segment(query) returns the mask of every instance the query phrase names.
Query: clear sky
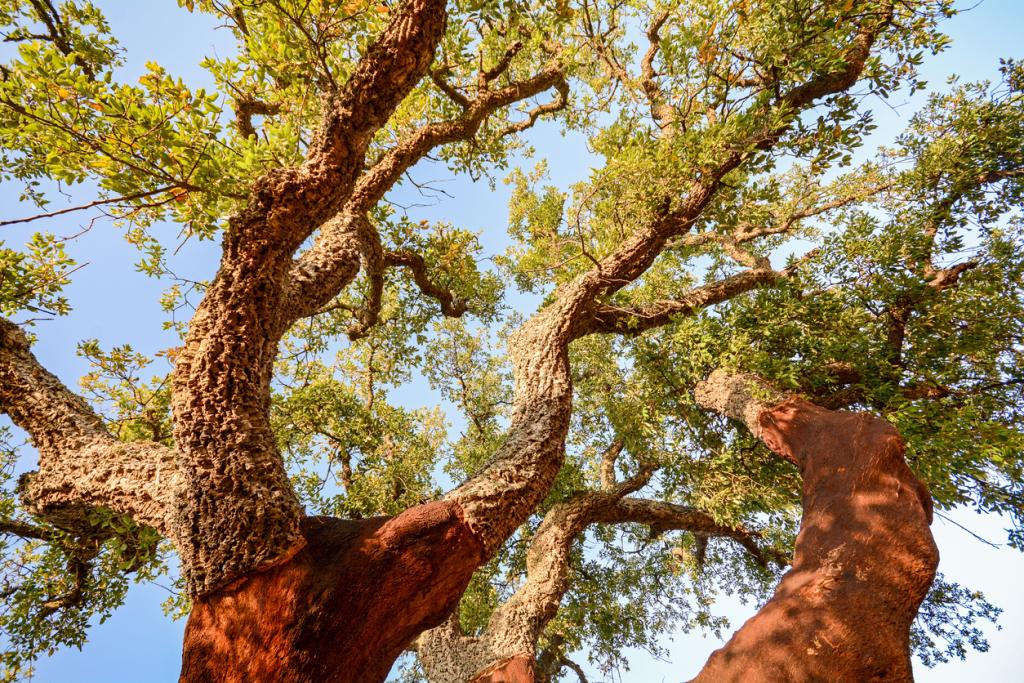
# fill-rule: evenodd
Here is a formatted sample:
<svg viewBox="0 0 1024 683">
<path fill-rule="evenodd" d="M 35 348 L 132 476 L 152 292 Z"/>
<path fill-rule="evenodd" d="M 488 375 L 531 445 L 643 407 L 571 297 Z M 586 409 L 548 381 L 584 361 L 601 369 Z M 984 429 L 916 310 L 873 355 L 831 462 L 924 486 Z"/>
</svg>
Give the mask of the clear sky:
<svg viewBox="0 0 1024 683">
<path fill-rule="evenodd" d="M 156 303 L 162 286 L 135 271 L 136 253 L 111 225 L 100 224 L 68 246 L 69 251 L 79 262 L 88 263 L 67 291 L 74 309 L 68 317 L 39 325 L 36 352 L 43 364 L 73 387 L 87 368 L 73 352 L 76 342 L 96 337 L 105 348 L 126 342 L 147 355 L 177 343 L 174 337 L 159 330 L 163 317 Z M 167 592 L 156 586 L 133 587 L 126 605 L 105 623 L 94 627 L 84 651 L 65 650 L 38 664 L 35 680 L 41 683 L 133 683 L 173 681 L 177 678 L 183 622 L 173 622 L 162 616 L 160 605 Z M 970 653 L 966 662 L 955 662 L 929 670 L 918 666 L 918 680 L 928 683 L 1024 680 L 1024 595 L 1019 584 L 1024 577 L 1024 556 L 1014 551 L 986 546 L 955 526 L 939 519 L 933 528 L 942 554 L 940 570 L 950 579 L 984 591 L 989 600 L 1005 609 L 999 632 L 989 629 L 990 653 Z M 155 60 L 193 85 L 210 85 L 210 79 L 197 65 L 206 54 L 231 52 L 231 36 L 205 17 L 187 14 L 172 0 L 97 0 L 127 52 L 126 78 L 134 78 L 147 60 Z M 999 57 L 1024 58 L 1024 0 L 987 0 L 946 24 L 954 43 L 949 50 L 925 63 L 931 87 L 941 89 L 949 75 L 958 73 L 968 80 L 996 77 Z M 502 250 L 508 192 L 501 185 L 492 193 L 485 184 L 472 185 L 463 178 L 444 185 L 456 197 L 437 206 L 411 210 L 417 218 L 442 219 L 483 231 L 483 244 L 494 253 Z M 637 653 L 632 671 L 623 674 L 623 681 L 679 682 L 693 676 L 720 641 L 691 634 L 674 639 L 667 662 L 654 661 L 644 653 Z M 561 185 L 586 175 L 588 156 L 582 142 L 540 127 L 532 136 L 539 155 L 548 158 L 553 179 Z M 921 95 L 875 106 L 879 142 L 893 138 L 924 100 Z M 216 264 L 217 244 L 187 243 L 176 262 L 184 275 L 198 279 L 211 277 Z M 953 515 L 957 521 L 983 537 L 999 542 L 1004 537 L 1002 520 L 963 512 Z M 17 188 L 0 186 L 4 217 L 20 215 L 31 207 L 16 207 Z M 11 226 L 0 236 L 9 245 L 21 243 L 37 226 Z M 753 607 L 723 602 L 723 609 L 737 626 L 752 613 Z M 80 222 L 74 218 L 44 226 L 60 235 L 77 233 Z M 423 400 L 425 388 L 419 386 L 402 393 L 398 400 L 412 404 Z M 444 178 L 440 169 L 425 169 L 419 180 Z M 167 240 L 172 243 L 177 229 L 167 225 Z M 602 679 L 592 670 L 591 682 Z"/>
</svg>

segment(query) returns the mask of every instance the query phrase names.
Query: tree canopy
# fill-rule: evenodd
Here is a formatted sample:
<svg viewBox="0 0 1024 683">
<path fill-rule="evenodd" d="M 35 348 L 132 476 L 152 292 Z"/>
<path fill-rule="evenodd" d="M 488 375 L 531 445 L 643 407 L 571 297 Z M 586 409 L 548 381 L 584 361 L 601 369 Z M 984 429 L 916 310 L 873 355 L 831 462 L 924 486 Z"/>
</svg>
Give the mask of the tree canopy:
<svg viewBox="0 0 1024 683">
<path fill-rule="evenodd" d="M 360 520 L 401 513 L 433 501 L 456 501 L 480 542 L 480 562 L 450 619 L 407 644 L 405 680 L 465 680 L 503 658 L 530 651 L 539 680 L 573 680 L 584 657 L 603 671 L 628 668 L 627 647 L 664 653 L 664 636 L 678 628 L 722 631 L 712 598 L 724 592 L 764 603 L 791 564 L 803 509 L 800 469 L 734 414 L 710 409 L 694 388 L 721 367 L 830 411 L 854 411 L 882 418 L 902 435 L 908 467 L 930 492 L 936 514 L 962 507 L 1004 516 L 1009 546 L 1024 550 L 1024 215 L 1024 64 L 1005 59 L 985 82 L 923 83 L 917 68 L 947 44 L 941 22 L 955 12 L 949 0 L 456 1 L 178 0 L 184 11 L 214 15 L 238 46 L 201 63 L 216 87 L 198 88 L 153 62 L 136 81 L 121 78 L 125 55 L 96 2 L 0 0 L 0 35 L 10 48 L 0 65 L 0 182 L 20 188 L 22 202 L 6 208 L 0 226 L 41 222 L 29 241 L 0 248 L 0 406 L 22 430 L 5 426 L 0 473 L 0 613 L 4 680 L 20 680 L 36 658 L 88 640 L 88 624 L 119 607 L 131 582 L 172 577 L 178 587 L 166 610 L 182 617 L 196 600 L 288 555 L 301 514 Z M 119 229 L 138 250 L 138 269 L 163 283 L 166 326 L 181 342 L 154 356 L 85 339 L 76 348 L 93 369 L 70 391 L 34 361 L 29 343 L 75 304 L 63 292 L 78 268 L 66 227 L 92 221 L 94 230 Z M 979 625 L 1000 613 L 980 593 L 937 576 L 910 634 L 914 653 L 928 666 L 987 647 Z M 428 179 L 447 174 L 511 187 L 511 202 L 484 227 L 424 219 L 397 197 L 412 188 L 444 206 L 445 192 Z M 888 146 L 864 150 L 878 103 L 917 91 L 927 102 Z M 571 185 L 551 180 L 545 159 L 560 154 L 557 139 L 530 136 L 541 127 L 584 139 L 594 161 Z M 174 245 L 182 240 L 218 240 L 224 249 L 219 270 L 200 282 L 179 277 Z M 397 394 L 416 386 L 426 398 L 415 408 Z M 86 200 L 72 206 L 58 199 L 67 187 Z M 454 647 L 466 671 L 451 673 Z"/>
</svg>

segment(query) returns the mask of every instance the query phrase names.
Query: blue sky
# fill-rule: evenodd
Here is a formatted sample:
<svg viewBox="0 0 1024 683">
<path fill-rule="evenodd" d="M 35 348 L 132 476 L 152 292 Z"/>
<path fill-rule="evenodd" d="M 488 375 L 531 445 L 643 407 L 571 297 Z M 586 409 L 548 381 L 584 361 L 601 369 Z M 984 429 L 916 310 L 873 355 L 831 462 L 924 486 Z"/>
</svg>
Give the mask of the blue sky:
<svg viewBox="0 0 1024 683">
<path fill-rule="evenodd" d="M 81 339 L 98 338 L 105 347 L 126 343 L 147 354 L 174 345 L 176 338 L 159 330 L 163 317 L 156 304 L 162 286 L 135 271 L 136 252 L 113 226 L 101 224 L 69 245 L 69 252 L 85 266 L 67 291 L 74 309 L 68 317 L 39 325 L 36 352 L 45 365 L 73 387 L 86 369 L 73 350 Z M 84 651 L 65 650 L 38 664 L 35 680 L 44 683 L 129 683 L 172 681 L 177 679 L 183 623 L 164 618 L 160 606 L 167 593 L 157 586 L 138 586 L 131 590 L 127 604 L 105 623 L 94 627 Z M 1001 632 L 989 631 L 990 653 L 970 653 L 967 659 L 930 670 L 919 668 L 918 680 L 929 683 L 1020 680 L 1024 656 L 1024 598 L 1018 584 L 1024 573 L 1024 556 L 1011 550 L 990 548 L 941 518 L 933 527 L 942 555 L 941 571 L 950 579 L 984 591 L 991 601 L 1004 608 Z M 187 14 L 172 0 L 99 0 L 127 53 L 126 78 L 134 78 L 147 60 L 154 60 L 194 85 L 210 85 L 209 77 L 196 66 L 205 55 L 231 52 L 231 38 L 226 31 L 216 31 L 209 18 Z M 941 88 L 950 74 L 958 73 L 968 80 L 995 78 L 999 57 L 1024 58 L 1021 28 L 1024 24 L 1024 0 L 988 0 L 946 24 L 954 43 L 948 51 L 929 60 L 924 68 L 932 87 Z M 484 246 L 496 252 L 504 248 L 500 237 L 505 231 L 507 192 L 500 183 L 493 193 L 486 185 L 459 180 L 444 185 L 456 197 L 437 206 L 411 210 L 416 218 L 443 219 L 484 232 Z M 675 638 L 667 662 L 652 661 L 647 654 L 637 653 L 633 670 L 623 675 L 626 681 L 682 681 L 695 674 L 719 640 L 689 635 Z M 561 185 L 585 176 L 588 156 L 581 140 L 562 137 L 542 127 L 531 136 L 536 147 L 549 161 L 552 178 Z M 200 279 L 213 275 L 218 251 L 215 243 L 186 243 L 175 263 L 181 274 Z M 874 107 L 879 125 L 875 141 L 891 140 L 924 100 L 919 96 Z M 979 535 L 999 542 L 1004 536 L 1002 519 L 960 512 L 953 518 Z M 17 188 L 0 186 L 4 217 L 24 214 L 29 207 L 15 207 Z M 2 236 L 8 245 L 17 244 L 42 225 L 6 227 Z M 736 626 L 752 612 L 752 607 L 723 602 L 723 609 Z M 44 226 L 60 234 L 74 234 L 80 222 L 72 218 Z M 424 400 L 423 387 L 414 387 L 398 398 L 413 405 Z M 418 180 L 443 178 L 440 169 L 425 169 Z M 168 241 L 172 241 L 177 229 L 167 225 Z"/>
</svg>

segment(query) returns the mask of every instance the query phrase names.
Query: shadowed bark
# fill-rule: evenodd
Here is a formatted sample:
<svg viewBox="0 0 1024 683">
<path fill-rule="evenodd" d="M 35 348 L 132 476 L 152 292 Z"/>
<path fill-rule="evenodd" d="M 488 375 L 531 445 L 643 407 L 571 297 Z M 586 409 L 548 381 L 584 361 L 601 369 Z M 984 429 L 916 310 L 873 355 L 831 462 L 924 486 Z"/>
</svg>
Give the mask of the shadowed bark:
<svg viewBox="0 0 1024 683">
<path fill-rule="evenodd" d="M 449 502 L 435 502 L 410 509 L 395 517 L 353 521 L 314 517 L 303 520 L 304 546 L 294 557 L 277 567 L 248 576 L 237 584 L 196 601 L 186 629 L 181 682 L 215 681 L 246 683 L 253 681 L 361 683 L 383 680 L 396 657 L 418 633 L 441 622 L 455 604 L 483 556 L 482 548 L 462 519 L 457 505 Z"/>
<path fill-rule="evenodd" d="M 713 655 L 693 682 L 912 681 L 909 644 L 909 629 L 935 575 L 939 555 L 929 528 L 932 518 L 932 502 L 926 488 L 905 465 L 903 440 L 889 423 L 868 414 L 828 410 L 802 400 L 783 396 L 756 378 L 717 371 L 697 387 L 696 396 L 700 405 L 742 422 L 775 453 L 798 466 L 803 478 L 803 515 L 792 569 L 786 573 L 771 600 Z"/>
</svg>

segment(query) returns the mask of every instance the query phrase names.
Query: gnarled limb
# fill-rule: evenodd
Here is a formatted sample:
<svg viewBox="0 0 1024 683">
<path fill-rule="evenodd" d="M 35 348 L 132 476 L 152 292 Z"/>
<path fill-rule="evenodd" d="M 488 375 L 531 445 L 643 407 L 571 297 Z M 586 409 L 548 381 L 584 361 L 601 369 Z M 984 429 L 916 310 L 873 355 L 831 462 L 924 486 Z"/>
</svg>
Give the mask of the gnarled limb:
<svg viewBox="0 0 1024 683">
<path fill-rule="evenodd" d="M 26 522 L 15 519 L 0 518 L 0 534 L 13 535 L 25 540 L 50 540 L 52 532 L 45 528 Z"/>
<path fill-rule="evenodd" d="M 903 440 L 889 423 L 868 414 L 828 410 L 799 399 L 786 396 L 753 376 L 716 371 L 695 389 L 698 404 L 742 422 L 775 453 L 798 466 L 803 478 L 803 516 L 792 569 L 786 573 L 770 601 L 712 656 L 694 681 L 912 681 L 908 630 L 935 574 L 939 554 L 929 529 L 933 506 L 927 490 L 905 464 Z"/>
<path fill-rule="evenodd" d="M 161 444 L 149 442 L 120 442 L 110 435 L 99 416 L 79 397 L 39 364 L 29 347 L 28 339 L 17 326 L 0 318 L 0 409 L 29 434 L 39 454 L 39 471 L 24 476 L 20 485 L 23 502 L 29 511 L 72 533 L 91 533 L 85 514 L 90 508 L 103 507 L 130 516 L 139 523 L 153 527 L 163 534 L 175 538 L 176 534 L 170 519 L 173 495 L 178 484 L 173 452 Z"/>
<path fill-rule="evenodd" d="M 422 256 L 412 251 L 402 250 L 388 252 L 384 259 L 387 265 L 404 267 L 412 273 L 413 280 L 422 293 L 436 300 L 439 304 L 444 315 L 450 317 L 461 317 L 468 309 L 465 302 L 456 298 L 450 291 L 432 281 L 427 273 L 426 264 Z"/>
<path fill-rule="evenodd" d="M 547 306 L 531 318 L 511 338 L 508 346 L 515 381 L 512 420 L 505 438 L 491 462 L 476 475 L 445 497 L 460 504 L 467 523 L 482 541 L 488 555 L 496 551 L 502 542 L 522 523 L 547 492 L 564 459 L 564 440 L 570 424 L 572 390 L 567 348 L 572 340 L 593 332 L 592 319 L 600 297 L 613 294 L 641 276 L 663 250 L 668 240 L 688 231 L 714 197 L 724 176 L 743 162 L 748 152 L 729 152 L 703 178 L 692 180 L 682 201 L 674 208 L 668 204 L 649 225 L 634 232 L 613 252 L 596 263 L 595 267 L 558 288 Z M 822 97 L 843 90 L 856 82 L 865 67 L 872 45 L 891 20 L 891 7 L 888 15 L 867 17 L 836 68 L 814 75 L 804 83 L 780 95 L 779 105 L 792 113 L 780 121 L 776 116 L 744 143 L 767 149 L 777 142 L 792 123 L 792 115 Z"/>
<path fill-rule="evenodd" d="M 502 443 L 489 463 L 478 473 L 444 497 L 459 504 L 469 526 L 483 543 L 489 556 L 498 550 L 503 542 L 531 513 L 547 493 L 564 460 L 564 446 L 571 415 L 572 387 L 568 355 L 570 332 L 567 308 L 573 303 L 557 300 L 536 314 L 512 335 L 508 343 L 508 352 L 513 365 L 514 397 L 511 422 Z"/>
<path fill-rule="evenodd" d="M 790 276 L 790 270 L 776 271 L 770 268 L 760 268 L 745 271 L 693 289 L 678 299 L 653 302 L 632 307 L 619 307 L 604 305 L 596 307 L 588 324 L 588 331 L 634 335 L 668 323 L 675 318 L 691 316 L 697 313 L 704 307 L 725 301 L 756 288 L 773 284 Z"/>
<path fill-rule="evenodd" d="M 373 248 L 374 240 L 379 245 L 379 236 L 367 234 L 366 215 L 405 172 L 432 150 L 441 145 L 473 138 L 486 120 L 499 109 L 539 94 L 554 87 L 563 95 L 554 105 L 540 105 L 519 130 L 525 130 L 543 114 L 564 107 L 567 88 L 562 72 L 556 64 L 551 64 L 532 78 L 512 83 L 496 90 L 482 90 L 476 98 L 468 100 L 460 117 L 446 121 L 429 123 L 415 130 L 386 152 L 360 177 L 339 215 L 322 227 L 311 247 L 301 254 L 292 266 L 289 300 L 297 317 L 311 314 L 326 304 L 353 276 L 353 254 Z"/>
<path fill-rule="evenodd" d="M 691 182 L 682 201 L 676 208 L 667 207 L 648 226 L 633 233 L 611 254 L 600 260 L 596 267 L 560 289 L 576 300 L 576 306 L 573 312 L 573 336 L 578 337 L 602 330 L 593 326 L 593 312 L 600 307 L 596 302 L 599 297 L 611 295 L 635 280 L 646 271 L 671 240 L 685 233 L 691 228 L 714 197 L 724 177 L 749 157 L 749 151 L 739 151 L 748 145 L 760 150 L 771 149 L 791 126 L 795 114 L 819 99 L 851 87 L 863 72 L 873 45 L 892 19 L 892 6 L 881 15 L 865 18 L 835 70 L 821 72 L 780 95 L 776 104 L 787 116 L 769 118 L 765 125 L 728 153 L 702 177 Z"/>
<path fill-rule="evenodd" d="M 361 209 L 339 212 L 335 221 L 297 261 L 273 257 L 272 229 L 261 244 L 240 238 L 226 243 L 224 267 L 206 299 L 226 293 L 224 300 L 199 311 L 190 332 L 190 342 L 215 353 L 211 367 L 188 370 L 199 382 L 190 395 L 196 399 L 221 401 L 220 422 L 210 423 L 208 410 L 201 424 L 184 425 L 177 404 L 175 410 L 184 438 L 202 438 L 201 447 L 227 442 L 243 452 L 226 463 L 259 473 L 258 457 L 271 457 L 274 478 L 263 478 L 263 490 L 252 491 L 249 479 L 218 471 L 217 486 L 206 486 L 191 507 L 203 534 L 219 534 L 220 546 L 202 547 L 187 560 L 207 573 L 212 566 L 218 573 L 189 576 L 200 592 L 187 628 L 182 680 L 257 680 L 272 675 L 279 680 L 382 680 L 396 655 L 422 630 L 437 625 L 451 610 L 478 565 L 485 561 L 545 494 L 560 465 L 570 400 L 565 328 L 548 337 L 551 341 L 538 347 L 523 344 L 520 360 L 540 347 L 545 361 L 521 374 L 518 407 L 504 453 L 515 455 L 515 471 L 501 483 L 490 480 L 483 505 L 464 504 L 465 495 L 414 507 L 395 517 L 347 522 L 336 520 L 292 526 L 292 501 L 266 498 L 280 495 L 283 470 L 265 425 L 267 391 L 252 397 L 243 405 L 263 408 L 241 416 L 219 384 L 211 396 L 195 390 L 212 378 L 236 392 L 229 370 L 247 373 L 246 385 L 267 387 L 277 339 L 290 321 L 327 301 L 358 272 L 353 262 L 380 243 L 364 215 L 389 187 L 392 165 L 385 172 L 365 174 L 342 205 Z M 229 331 L 249 328 L 265 335 L 263 347 L 245 349 L 248 358 L 214 336 L 197 333 L 197 324 L 210 325 L 215 312 Z M 270 509 L 278 536 L 240 548 L 233 539 L 249 532 L 224 526 Z M 234 259 L 248 269 L 261 260 L 270 285 L 244 288 L 232 268 Z M 218 527 L 214 495 L 227 486 L 246 489 Z M 513 99 L 559 75 L 548 74 L 530 84 L 516 84 L 485 95 Z M 515 493 L 501 484 L 517 479 L 526 492 L 510 512 L 504 505 Z M 487 515 L 474 514 L 483 507 L 496 512 L 503 522 L 492 526 Z M 410 163 L 430 149 L 426 146 L 398 159 Z M 232 420 L 238 425 L 245 441 L 230 438 Z M 223 586 L 224 577 L 243 576 L 239 583 Z M 393 609 L 379 603 L 382 594 L 393 598 Z M 274 622 L 267 622 L 268 603 L 274 613 Z M 550 329 L 540 323 L 538 337 Z M 314 642 L 318 655 L 308 655 Z"/>
<path fill-rule="evenodd" d="M 657 75 L 654 68 L 654 61 L 660 49 L 660 37 L 659 32 L 672 13 L 668 10 L 664 10 L 652 19 L 645 32 L 650 45 L 641 62 L 641 71 L 640 84 L 649 102 L 652 116 L 659 127 L 663 130 L 668 129 L 672 124 L 675 117 L 675 110 L 666 100 L 665 96 L 656 82 Z"/>
<path fill-rule="evenodd" d="M 178 470 L 182 478 L 175 504 L 174 527 L 188 531 L 176 538 L 183 569 L 193 595 L 211 591 L 252 570 L 267 567 L 295 553 L 305 542 L 299 528 L 302 512 L 288 479 L 269 423 L 270 379 L 280 337 L 298 316 L 287 294 L 292 254 L 315 227 L 337 212 L 358 178 L 371 137 L 426 72 L 445 27 L 445 0 L 408 0 L 401 5 L 340 92 L 332 94 L 304 165 L 273 171 L 254 183 L 250 204 L 229 221 L 220 269 L 193 318 L 175 369 L 173 397 Z"/>
</svg>

